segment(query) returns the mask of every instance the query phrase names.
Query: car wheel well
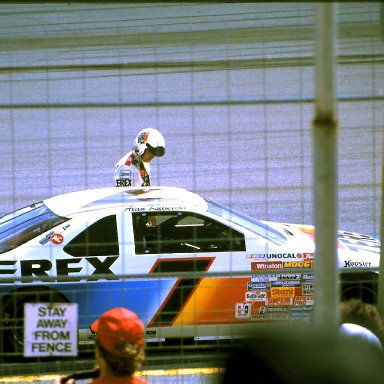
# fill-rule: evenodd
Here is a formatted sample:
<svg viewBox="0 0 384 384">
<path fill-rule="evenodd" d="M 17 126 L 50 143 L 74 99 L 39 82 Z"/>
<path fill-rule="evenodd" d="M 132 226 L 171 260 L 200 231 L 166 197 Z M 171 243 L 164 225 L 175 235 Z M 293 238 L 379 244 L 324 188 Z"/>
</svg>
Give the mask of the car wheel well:
<svg viewBox="0 0 384 384">
<path fill-rule="evenodd" d="M 342 273 L 340 276 L 340 287 L 341 295 L 340 299 L 343 301 L 352 298 L 359 298 L 363 301 L 368 303 L 375 304 L 377 303 L 378 275 L 373 272 L 362 272 L 360 273 Z"/>
<path fill-rule="evenodd" d="M 44 286 L 38 286 L 34 287 L 20 287 L 15 289 L 11 292 L 6 294 L 1 300 L 1 315 L 0 319 L 1 339 L 0 352 L 5 354 L 15 354 L 19 355 L 23 352 L 24 335 L 23 337 L 24 319 L 24 303 L 31 303 L 47 302 L 52 303 L 68 303 L 69 301 L 65 295 L 53 288 Z"/>
</svg>

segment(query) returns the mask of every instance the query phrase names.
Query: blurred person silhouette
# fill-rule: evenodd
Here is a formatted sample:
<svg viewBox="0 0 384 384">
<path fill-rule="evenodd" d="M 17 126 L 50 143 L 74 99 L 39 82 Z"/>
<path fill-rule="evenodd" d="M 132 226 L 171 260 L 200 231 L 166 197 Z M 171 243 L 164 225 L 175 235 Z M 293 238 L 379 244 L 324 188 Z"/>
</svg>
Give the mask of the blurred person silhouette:
<svg viewBox="0 0 384 384">
<path fill-rule="evenodd" d="M 88 372 L 88 378 L 94 378 L 91 384 L 148 384 L 148 382 L 137 377 L 136 373 L 141 366 L 145 358 L 145 354 L 144 349 L 145 345 L 144 334 L 145 328 L 142 322 L 134 312 L 122 307 L 118 307 L 110 310 L 101 315 L 91 326 L 91 330 L 95 335 L 95 350 L 96 364 L 94 372 Z M 82 374 L 77 375 L 75 374 L 62 379 L 56 377 L 54 384 L 66 383 L 71 384 L 75 383 L 75 378 L 80 379 Z"/>
<path fill-rule="evenodd" d="M 382 361 L 378 353 L 360 339 L 335 337 L 333 332 L 321 332 L 315 329 L 313 325 L 301 323 L 295 324 L 257 324 L 245 340 L 231 350 L 227 358 L 221 380 L 221 384 L 346 384 L 359 384 L 364 383 L 377 384 L 382 383 L 384 371 Z"/>
<path fill-rule="evenodd" d="M 363 339 L 381 351 L 383 350 L 382 345 L 384 338 L 384 327 L 382 318 L 377 308 L 374 304 L 367 303 L 358 298 L 353 298 L 339 302 L 340 313 L 340 336 L 355 337 Z"/>
<path fill-rule="evenodd" d="M 157 130 L 153 128 L 145 128 L 140 131 L 135 138 L 132 150 L 125 154 L 115 165 L 115 176 L 116 187 L 125 187 L 129 186 L 136 187 L 145 187 L 151 185 L 150 174 L 150 167 L 149 163 L 156 157 L 162 157 L 165 153 L 165 140 L 162 134 Z"/>
</svg>

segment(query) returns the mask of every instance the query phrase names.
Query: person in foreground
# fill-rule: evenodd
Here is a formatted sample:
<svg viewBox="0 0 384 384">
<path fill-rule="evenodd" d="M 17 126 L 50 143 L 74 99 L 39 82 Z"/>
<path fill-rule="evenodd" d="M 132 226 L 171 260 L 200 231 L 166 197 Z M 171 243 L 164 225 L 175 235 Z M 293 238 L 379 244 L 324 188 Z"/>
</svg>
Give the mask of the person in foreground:
<svg viewBox="0 0 384 384">
<path fill-rule="evenodd" d="M 231 350 L 225 363 L 221 384 L 360 384 L 364 383 L 375 384 L 383 384 L 384 368 L 382 357 L 373 347 L 360 338 L 347 337 L 349 338 L 336 337 L 337 329 L 332 332 L 328 328 L 321 330 L 312 323 L 307 324 L 298 322 L 286 324 L 259 324 L 255 325 L 247 338 Z"/>
<path fill-rule="evenodd" d="M 144 347 L 144 325 L 135 313 L 125 308 L 120 307 L 109 310 L 105 313 L 91 325 L 91 329 L 96 335 L 95 349 L 96 365 L 99 371 L 99 377 L 93 380 L 91 384 L 107 384 L 111 383 L 120 384 L 148 384 L 148 382 L 136 376 L 136 372 L 141 366 L 145 358 Z M 53 384 L 59 384 L 61 379 L 57 377 Z M 72 379 L 66 382 L 72 384 L 76 381 Z"/>
<path fill-rule="evenodd" d="M 367 303 L 357 298 L 351 298 L 340 303 L 340 335 L 344 337 L 349 337 L 360 338 L 381 352 L 383 352 L 383 348 L 382 344 L 384 339 L 384 325 L 378 308 L 373 304 Z"/>
</svg>

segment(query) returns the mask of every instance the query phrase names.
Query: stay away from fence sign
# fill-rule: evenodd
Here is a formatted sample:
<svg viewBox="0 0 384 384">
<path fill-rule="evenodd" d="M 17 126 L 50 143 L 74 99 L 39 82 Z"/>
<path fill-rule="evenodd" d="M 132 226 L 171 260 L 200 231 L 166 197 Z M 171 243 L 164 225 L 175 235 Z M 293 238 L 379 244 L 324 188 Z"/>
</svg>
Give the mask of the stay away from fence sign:
<svg viewBox="0 0 384 384">
<path fill-rule="evenodd" d="M 25 303 L 24 308 L 24 357 L 52 356 L 77 356 L 78 352 L 78 311 L 77 304 L 63 303 L 52 304 L 46 303 Z"/>
</svg>

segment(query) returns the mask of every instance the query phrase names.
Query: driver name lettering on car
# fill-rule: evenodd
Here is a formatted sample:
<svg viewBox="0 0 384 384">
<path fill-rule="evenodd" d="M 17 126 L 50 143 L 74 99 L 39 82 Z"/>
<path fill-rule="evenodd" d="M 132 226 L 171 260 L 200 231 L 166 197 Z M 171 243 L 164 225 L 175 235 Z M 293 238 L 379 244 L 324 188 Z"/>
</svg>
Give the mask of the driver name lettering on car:
<svg viewBox="0 0 384 384">
<path fill-rule="evenodd" d="M 141 206 L 143 207 L 137 206 L 130 206 L 126 207 L 126 210 L 130 212 L 140 212 L 151 211 L 155 212 L 160 211 L 184 211 L 188 208 L 185 206 L 155 206 L 151 205 L 153 206 Z"/>
</svg>

